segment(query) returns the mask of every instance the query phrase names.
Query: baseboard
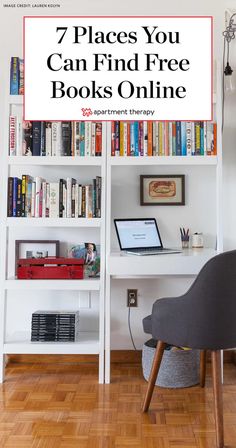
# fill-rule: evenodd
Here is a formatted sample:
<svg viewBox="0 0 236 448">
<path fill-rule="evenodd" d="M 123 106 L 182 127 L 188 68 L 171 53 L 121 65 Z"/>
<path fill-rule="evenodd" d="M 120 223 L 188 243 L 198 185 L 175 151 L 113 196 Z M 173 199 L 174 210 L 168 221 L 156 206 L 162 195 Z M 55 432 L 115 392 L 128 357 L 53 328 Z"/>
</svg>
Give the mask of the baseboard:
<svg viewBox="0 0 236 448">
<path fill-rule="evenodd" d="M 50 363 L 98 363 L 98 355 L 32 355 L 21 354 L 23 355 L 15 354 L 17 355 L 12 354 L 8 356 L 8 362 L 15 363 Z M 141 350 L 133 351 L 135 350 L 111 350 L 111 362 L 116 363 L 139 363 L 141 360 Z"/>
<path fill-rule="evenodd" d="M 8 356 L 8 362 L 15 363 L 38 363 L 42 364 L 44 363 L 48 364 L 53 363 L 98 363 L 98 355 L 25 355 L 13 354 Z M 141 350 L 133 351 L 135 350 L 111 350 L 111 363 L 123 363 L 127 364 L 140 363 L 142 354 Z M 236 354 L 235 350 L 228 350 L 224 352 L 224 362 L 229 363 L 236 363 Z M 207 359 L 210 361 L 210 351 Z"/>
</svg>

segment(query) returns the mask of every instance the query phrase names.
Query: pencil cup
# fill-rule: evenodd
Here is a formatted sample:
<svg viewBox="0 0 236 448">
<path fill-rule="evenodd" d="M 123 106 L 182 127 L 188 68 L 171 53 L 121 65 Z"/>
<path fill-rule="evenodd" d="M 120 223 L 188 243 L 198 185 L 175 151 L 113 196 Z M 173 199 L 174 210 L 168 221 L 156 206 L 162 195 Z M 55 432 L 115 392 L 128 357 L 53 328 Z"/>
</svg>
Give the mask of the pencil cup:
<svg viewBox="0 0 236 448">
<path fill-rule="evenodd" d="M 181 239 L 182 247 L 182 249 L 188 249 L 189 247 L 189 237 L 190 236 L 186 237 L 183 239 Z"/>
</svg>

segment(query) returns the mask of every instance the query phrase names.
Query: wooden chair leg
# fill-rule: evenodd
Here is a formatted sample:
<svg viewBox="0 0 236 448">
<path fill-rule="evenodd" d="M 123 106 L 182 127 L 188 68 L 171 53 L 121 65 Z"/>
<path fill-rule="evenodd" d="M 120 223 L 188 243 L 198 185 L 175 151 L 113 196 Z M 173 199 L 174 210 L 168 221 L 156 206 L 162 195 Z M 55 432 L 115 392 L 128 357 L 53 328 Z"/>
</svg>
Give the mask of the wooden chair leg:
<svg viewBox="0 0 236 448">
<path fill-rule="evenodd" d="M 223 399 L 222 390 L 221 367 L 221 354 L 220 350 L 211 351 L 212 369 L 213 390 L 214 396 L 214 410 L 215 414 L 216 436 L 216 440 L 217 448 L 224 448 L 224 439 L 223 416 Z"/>
<path fill-rule="evenodd" d="M 161 341 L 158 341 L 153 361 L 151 372 L 149 378 L 146 394 L 143 405 L 142 410 L 142 412 L 147 412 L 151 401 L 154 388 L 156 380 L 160 366 L 163 354 L 166 345 L 167 344 Z"/>
<path fill-rule="evenodd" d="M 200 385 L 203 389 L 205 386 L 206 368 L 207 352 L 207 350 L 201 350 L 200 355 Z"/>
</svg>

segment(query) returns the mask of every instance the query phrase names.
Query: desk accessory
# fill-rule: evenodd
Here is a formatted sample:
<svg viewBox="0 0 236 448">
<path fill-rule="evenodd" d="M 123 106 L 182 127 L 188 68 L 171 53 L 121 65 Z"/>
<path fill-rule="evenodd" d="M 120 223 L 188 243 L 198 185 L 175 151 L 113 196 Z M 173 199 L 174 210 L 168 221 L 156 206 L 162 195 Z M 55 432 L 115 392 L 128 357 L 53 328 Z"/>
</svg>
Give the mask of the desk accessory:
<svg viewBox="0 0 236 448">
<path fill-rule="evenodd" d="M 192 235 L 192 248 L 203 248 L 204 246 L 203 234 L 201 233 L 197 233 L 197 232 Z"/>
<path fill-rule="evenodd" d="M 83 271 L 84 261 L 83 259 L 77 259 L 57 257 L 46 257 L 48 258 L 33 259 L 35 258 L 27 259 L 19 259 L 17 267 L 17 275 L 18 279 L 30 279 L 28 280 L 37 279 L 83 279 L 84 275 Z"/>
<path fill-rule="evenodd" d="M 181 241 L 183 250 L 184 249 L 189 248 L 189 229 L 182 228 L 180 226 Z"/>
</svg>

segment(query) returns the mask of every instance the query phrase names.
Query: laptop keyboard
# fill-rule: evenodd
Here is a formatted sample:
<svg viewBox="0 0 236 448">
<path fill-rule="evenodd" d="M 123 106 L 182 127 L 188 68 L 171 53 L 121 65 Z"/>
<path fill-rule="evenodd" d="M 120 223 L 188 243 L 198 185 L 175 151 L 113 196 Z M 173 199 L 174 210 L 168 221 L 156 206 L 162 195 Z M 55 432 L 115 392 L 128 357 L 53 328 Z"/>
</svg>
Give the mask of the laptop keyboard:
<svg viewBox="0 0 236 448">
<path fill-rule="evenodd" d="M 140 249 L 132 249 L 129 251 L 134 252 L 150 252 L 154 251 L 153 252 L 161 251 L 165 248 L 142 248 Z"/>
</svg>

